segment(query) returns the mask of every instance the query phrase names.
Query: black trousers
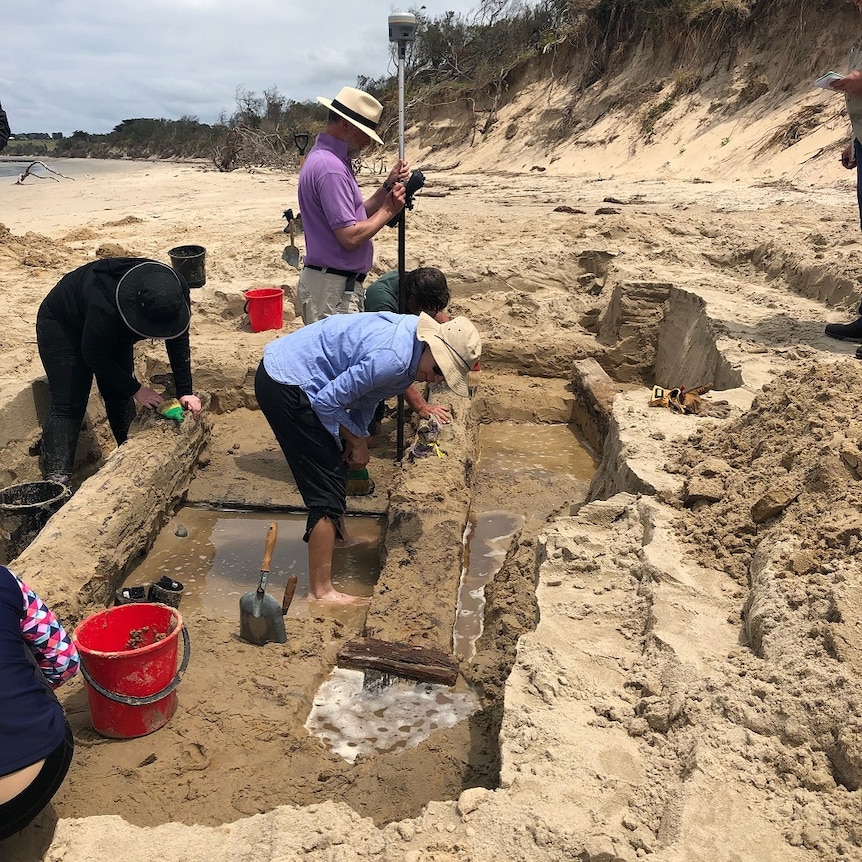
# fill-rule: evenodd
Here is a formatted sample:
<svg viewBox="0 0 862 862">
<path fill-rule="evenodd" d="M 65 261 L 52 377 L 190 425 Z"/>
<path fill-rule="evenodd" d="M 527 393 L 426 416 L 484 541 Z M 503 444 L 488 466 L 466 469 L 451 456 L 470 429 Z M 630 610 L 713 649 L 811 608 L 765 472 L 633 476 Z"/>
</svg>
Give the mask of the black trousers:
<svg viewBox="0 0 862 862">
<path fill-rule="evenodd" d="M 259 406 L 266 417 L 285 456 L 308 512 L 305 536 L 306 543 L 315 524 L 325 516 L 334 522 L 338 537 L 343 539 L 340 521 L 346 509 L 347 467 L 338 444 L 316 415 L 306 394 L 297 386 L 282 384 L 272 379 L 261 362 L 255 375 L 255 393 Z"/>
<path fill-rule="evenodd" d="M 26 827 L 50 801 L 62 783 L 69 769 L 74 749 L 74 740 L 70 726 L 66 721 L 66 732 L 63 741 L 46 759 L 40 771 L 31 784 L 17 796 L 0 806 L 0 840 L 4 840 Z"/>
<path fill-rule="evenodd" d="M 51 398 L 50 413 L 43 429 L 42 449 L 45 475 L 54 474 L 71 475 L 74 464 L 75 452 L 93 381 L 93 372 L 85 363 L 76 338 L 56 319 L 40 313 L 37 318 L 37 342 L 40 356 L 47 375 Z M 130 425 L 136 414 L 134 400 L 130 396 L 104 390 L 100 387 L 109 424 L 118 445 L 126 441 Z M 134 376 L 133 347 L 131 343 L 116 359 L 121 366 L 128 369 L 130 378 Z"/>
<path fill-rule="evenodd" d="M 860 227 L 862 227 L 862 144 L 858 140 L 854 139 L 854 157 L 856 161 L 857 185 L 857 199 L 860 216 Z"/>
</svg>

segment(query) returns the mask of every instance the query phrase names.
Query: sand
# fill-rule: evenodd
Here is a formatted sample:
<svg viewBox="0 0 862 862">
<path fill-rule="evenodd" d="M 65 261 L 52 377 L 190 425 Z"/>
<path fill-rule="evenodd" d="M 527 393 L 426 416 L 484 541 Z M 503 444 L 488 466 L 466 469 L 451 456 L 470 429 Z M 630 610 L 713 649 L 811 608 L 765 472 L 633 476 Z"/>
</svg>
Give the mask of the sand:
<svg viewBox="0 0 862 862">
<path fill-rule="evenodd" d="M 305 710 L 343 641 L 361 631 L 362 619 L 326 615 L 287 620 L 289 643 L 253 650 L 236 638 L 235 622 L 193 612 L 187 621 L 196 647 L 174 720 L 157 734 L 109 743 L 89 729 L 83 684 L 77 679 L 62 692 L 79 743 L 69 779 L 39 822 L 2 849 L 9 859 L 471 860 L 792 860 L 856 858 L 862 850 L 858 583 L 860 447 L 856 347 L 824 338 L 823 323 L 850 318 L 860 297 L 854 261 L 860 243 L 851 179 L 807 159 L 819 146 L 838 147 L 843 129 L 831 129 L 768 162 L 745 157 L 743 145 L 709 173 L 703 160 L 668 168 L 680 146 L 657 147 L 635 167 L 618 151 L 581 150 L 556 160 L 500 161 L 506 140 L 455 155 L 421 152 L 428 187 L 408 217 L 407 265 L 437 265 L 449 275 L 454 310 L 474 318 L 484 338 L 483 385 L 474 407 L 457 403 L 452 453 L 472 451 L 478 421 L 562 422 L 578 411 L 569 386 L 574 363 L 592 359 L 613 377 L 613 414 L 600 467 L 591 485 L 486 479 L 467 489 L 463 461 L 399 482 L 391 435 L 373 453 L 382 491 L 357 508 L 384 513 L 392 486 L 426 531 L 441 532 L 428 568 L 447 566 L 460 528 L 444 510 L 462 498 L 481 508 L 518 510 L 527 518 L 489 595 L 485 635 L 462 673 L 482 697 L 482 712 L 414 749 L 347 764 L 305 732 Z M 223 174 L 195 164 L 129 163 L 121 170 L 18 185 L 4 179 L 0 263 L 4 324 L 0 340 L 0 377 L 5 395 L 42 374 L 33 336 L 37 304 L 63 273 L 100 255 L 129 254 L 165 259 L 172 246 L 194 243 L 207 248 L 207 286 L 194 293 L 192 341 L 196 389 L 214 394 L 209 417 L 177 439 L 149 425 L 72 498 L 49 543 L 43 536 L 22 557 L 22 575 L 73 623 L 99 606 L 57 570 L 86 555 L 85 540 L 104 525 L 123 469 L 145 470 L 152 433 L 197 468 L 181 491 L 193 500 L 291 504 L 288 473 L 249 396 L 248 375 L 272 333 L 251 333 L 243 309 L 244 289 L 283 285 L 287 299 L 284 332 L 299 325 L 290 308 L 297 274 L 283 262 L 283 209 L 296 206 L 296 174 L 258 170 Z M 712 384 L 709 415 L 683 416 L 647 406 L 652 383 L 666 386 Z M 397 265 L 397 232 L 385 231 L 376 242 L 375 273 Z M 141 346 L 143 373 L 164 373 L 164 359 L 156 345 Z M 429 611 L 420 605 L 372 625 L 410 626 Z M 423 562 L 407 557 L 404 572 L 419 577 Z"/>
</svg>

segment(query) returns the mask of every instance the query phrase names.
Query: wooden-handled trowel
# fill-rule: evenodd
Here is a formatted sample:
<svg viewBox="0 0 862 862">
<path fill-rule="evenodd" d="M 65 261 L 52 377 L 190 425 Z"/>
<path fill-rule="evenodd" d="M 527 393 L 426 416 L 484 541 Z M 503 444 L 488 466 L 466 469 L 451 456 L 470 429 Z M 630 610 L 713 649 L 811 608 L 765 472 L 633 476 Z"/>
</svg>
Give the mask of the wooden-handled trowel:
<svg viewBox="0 0 862 862">
<path fill-rule="evenodd" d="M 260 581 L 256 591 L 245 593 L 240 600 L 240 637 L 250 643 L 262 646 L 268 642 L 285 643 L 287 639 L 281 605 L 271 596 L 266 594 L 266 586 L 277 537 L 277 524 L 273 521 L 268 529 L 263 560 L 261 566 Z"/>
</svg>

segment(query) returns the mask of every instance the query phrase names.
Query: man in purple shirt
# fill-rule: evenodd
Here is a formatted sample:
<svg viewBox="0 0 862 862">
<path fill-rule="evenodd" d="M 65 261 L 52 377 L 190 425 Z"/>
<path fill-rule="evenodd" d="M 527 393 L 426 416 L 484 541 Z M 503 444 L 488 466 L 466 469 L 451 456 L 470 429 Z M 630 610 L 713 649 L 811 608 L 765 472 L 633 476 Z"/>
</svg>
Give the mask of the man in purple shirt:
<svg viewBox="0 0 862 862">
<path fill-rule="evenodd" d="M 387 180 L 365 201 L 352 171 L 351 161 L 372 141 L 383 143 L 376 130 L 383 108 L 371 95 L 352 87 L 343 87 L 334 100 L 317 97 L 330 111 L 325 132 L 319 134 L 300 171 L 298 196 L 307 248 L 297 290 L 297 308 L 305 324 L 339 313 L 364 311 L 364 279 L 373 262 L 373 236 L 403 209 L 405 201 L 404 181 L 410 173 L 406 161 L 399 160 L 389 173 Z"/>
</svg>

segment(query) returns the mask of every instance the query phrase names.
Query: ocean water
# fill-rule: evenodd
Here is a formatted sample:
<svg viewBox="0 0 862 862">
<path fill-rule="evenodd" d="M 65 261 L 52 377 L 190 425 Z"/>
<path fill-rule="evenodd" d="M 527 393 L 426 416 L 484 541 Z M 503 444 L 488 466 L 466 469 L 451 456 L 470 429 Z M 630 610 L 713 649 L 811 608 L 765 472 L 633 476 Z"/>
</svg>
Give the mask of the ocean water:
<svg viewBox="0 0 862 862">
<path fill-rule="evenodd" d="M 6 178 L 16 179 L 22 173 L 35 161 L 40 161 L 53 170 L 68 177 L 77 178 L 96 175 L 102 175 L 115 172 L 128 171 L 130 167 L 135 165 L 144 166 L 146 162 L 136 162 L 128 160 L 113 159 L 77 159 L 44 157 L 40 159 L 26 157 L 20 158 L 2 157 L 0 161 L 0 182 L 6 183 Z M 49 177 L 53 175 L 40 165 L 35 166 L 30 176 Z"/>
<path fill-rule="evenodd" d="M 26 169 L 28 162 L 13 161 L 8 159 L 0 160 L 0 178 L 9 177 L 16 177 Z"/>
</svg>

